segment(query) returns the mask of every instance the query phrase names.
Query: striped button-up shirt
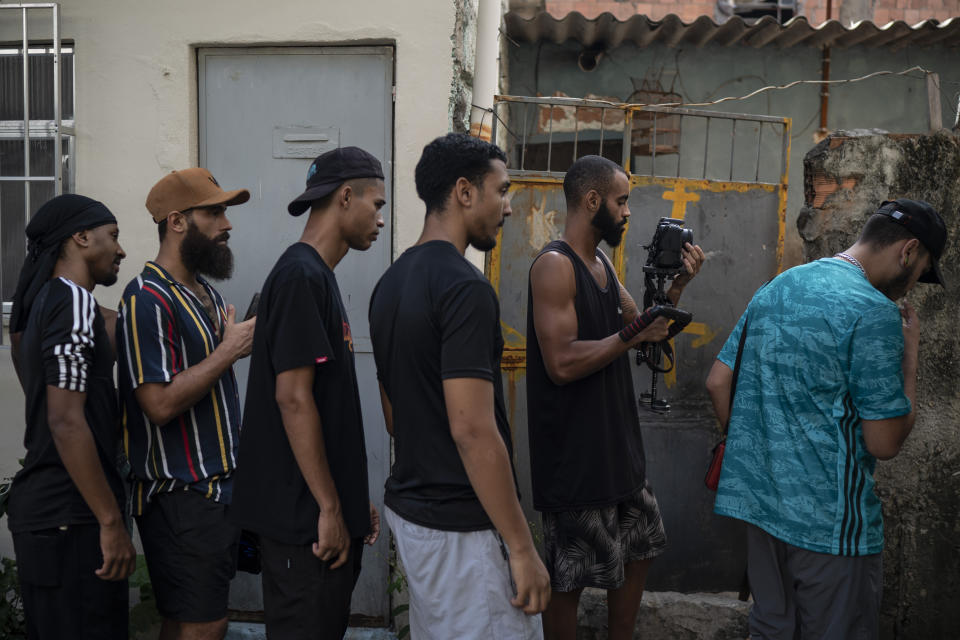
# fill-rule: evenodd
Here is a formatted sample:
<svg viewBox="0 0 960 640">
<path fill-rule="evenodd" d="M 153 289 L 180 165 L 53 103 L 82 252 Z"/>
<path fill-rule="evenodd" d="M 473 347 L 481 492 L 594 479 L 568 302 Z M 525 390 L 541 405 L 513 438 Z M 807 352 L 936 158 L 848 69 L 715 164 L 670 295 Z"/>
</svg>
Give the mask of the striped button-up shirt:
<svg viewBox="0 0 960 640">
<path fill-rule="evenodd" d="M 130 463 L 133 482 L 130 495 L 132 513 L 139 516 L 150 497 L 160 492 L 191 489 L 219 502 L 229 503 L 239 441 L 240 409 L 237 384 L 231 367 L 195 405 L 166 424 L 154 424 L 139 406 L 134 392 L 141 384 L 168 383 L 179 373 L 208 357 L 219 344 L 226 318 L 225 304 L 219 293 L 202 278 L 198 279 L 217 309 L 216 322 L 212 321 L 198 297 L 154 262 L 147 262 L 141 274 L 128 284 L 121 299 L 117 324 L 118 373 L 124 448 Z"/>
</svg>

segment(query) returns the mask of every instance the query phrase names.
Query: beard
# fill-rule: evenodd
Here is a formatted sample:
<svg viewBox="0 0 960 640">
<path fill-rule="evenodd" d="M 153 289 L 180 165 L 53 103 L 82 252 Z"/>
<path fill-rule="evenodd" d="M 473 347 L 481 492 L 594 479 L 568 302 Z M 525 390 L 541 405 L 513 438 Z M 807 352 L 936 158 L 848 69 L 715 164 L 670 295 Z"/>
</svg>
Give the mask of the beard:
<svg viewBox="0 0 960 640">
<path fill-rule="evenodd" d="M 616 222 L 605 202 L 601 202 L 600 206 L 591 221 L 591 225 L 601 233 L 601 237 L 609 246 L 615 247 L 621 243 L 626 220 L 621 223 Z"/>
<path fill-rule="evenodd" d="M 233 253 L 227 245 L 218 243 L 229 239 L 229 233 L 225 232 L 211 239 L 198 230 L 195 224 L 191 221 L 180 247 L 180 256 L 185 268 L 194 273 L 198 273 L 215 280 L 225 280 L 231 277 L 233 270 Z"/>
<path fill-rule="evenodd" d="M 877 289 L 891 300 L 896 301 L 903 297 L 908 293 L 910 280 L 914 275 L 910 269 L 902 269 L 900 274 L 886 282 L 878 285 Z"/>
<path fill-rule="evenodd" d="M 485 237 L 469 238 L 468 241 L 469 245 L 474 247 L 477 251 L 486 252 L 492 250 L 497 245 L 496 235 L 491 237 Z"/>
</svg>

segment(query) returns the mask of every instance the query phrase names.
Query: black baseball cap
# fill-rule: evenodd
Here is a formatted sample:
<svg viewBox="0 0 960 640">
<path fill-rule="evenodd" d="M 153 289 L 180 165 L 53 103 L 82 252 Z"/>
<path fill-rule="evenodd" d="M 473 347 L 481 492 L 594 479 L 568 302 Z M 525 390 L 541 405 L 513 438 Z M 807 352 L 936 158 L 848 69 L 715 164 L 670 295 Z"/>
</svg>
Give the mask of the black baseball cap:
<svg viewBox="0 0 960 640">
<path fill-rule="evenodd" d="M 381 163 L 376 157 L 358 147 L 351 146 L 334 149 L 319 156 L 312 162 L 307 173 L 306 190 L 288 205 L 288 212 L 294 216 L 299 216 L 310 208 L 312 202 L 324 197 L 335 190 L 344 182 L 350 179 L 373 178 L 384 179 Z"/>
<path fill-rule="evenodd" d="M 931 254 L 931 268 L 919 278 L 919 282 L 934 283 L 944 286 L 944 281 L 939 266 L 939 260 L 945 248 L 947 237 L 945 223 L 937 211 L 929 203 L 905 198 L 900 198 L 893 201 L 886 201 L 882 203 L 876 213 L 887 216 L 903 226 L 922 243 Z"/>
</svg>

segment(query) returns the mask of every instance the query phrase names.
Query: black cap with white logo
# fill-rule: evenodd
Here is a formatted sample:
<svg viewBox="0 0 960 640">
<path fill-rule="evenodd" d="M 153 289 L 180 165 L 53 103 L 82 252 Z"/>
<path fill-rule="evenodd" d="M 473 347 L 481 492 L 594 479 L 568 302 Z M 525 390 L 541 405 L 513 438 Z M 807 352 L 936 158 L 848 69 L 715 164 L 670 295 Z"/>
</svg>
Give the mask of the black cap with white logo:
<svg viewBox="0 0 960 640">
<path fill-rule="evenodd" d="M 893 201 L 886 201 L 882 203 L 876 213 L 887 216 L 903 226 L 922 243 L 931 255 L 931 269 L 919 277 L 919 281 L 944 285 L 944 281 L 939 266 L 939 260 L 943 253 L 947 239 L 945 224 L 938 212 L 928 203 L 904 198 L 900 198 Z"/>
<path fill-rule="evenodd" d="M 308 170 L 305 191 L 288 205 L 288 212 L 297 217 L 310 208 L 312 202 L 320 199 L 332 192 L 348 179 L 374 178 L 385 179 L 380 161 L 369 153 L 358 147 L 342 147 L 322 154 L 315 159 Z"/>
</svg>

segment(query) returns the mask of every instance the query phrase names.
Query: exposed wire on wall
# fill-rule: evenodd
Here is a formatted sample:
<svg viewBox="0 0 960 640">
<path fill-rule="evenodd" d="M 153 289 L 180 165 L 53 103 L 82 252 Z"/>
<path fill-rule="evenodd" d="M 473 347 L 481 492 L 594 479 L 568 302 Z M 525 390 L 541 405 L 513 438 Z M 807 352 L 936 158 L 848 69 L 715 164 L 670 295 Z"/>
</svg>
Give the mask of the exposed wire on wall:
<svg viewBox="0 0 960 640">
<path fill-rule="evenodd" d="M 598 102 L 621 108 L 654 106 L 659 107 L 693 107 L 712 106 L 731 101 L 747 100 L 761 93 L 776 90 L 786 90 L 798 85 L 821 85 L 826 84 L 831 85 L 850 84 L 881 76 L 905 76 L 913 72 L 920 72 L 928 76 L 932 72 L 919 66 L 915 66 L 903 71 L 897 72 L 886 70 L 874 72 L 857 78 L 834 80 L 798 80 L 782 85 L 771 85 L 760 88 L 742 96 L 729 96 L 706 102 L 683 102 L 648 104 L 640 103 L 619 103 L 594 99 L 590 102 Z"/>
<path fill-rule="evenodd" d="M 771 85 L 760 88 L 742 96 L 728 96 L 711 101 L 703 102 L 683 102 L 648 104 L 640 103 L 621 103 L 598 99 L 591 99 L 591 102 L 605 104 L 617 108 L 643 107 L 647 106 L 666 107 L 695 107 L 712 106 L 727 102 L 746 100 L 765 92 L 779 90 L 785 90 L 800 85 L 818 85 L 827 84 L 832 85 L 851 84 L 882 76 L 906 76 L 914 72 L 919 72 L 926 76 L 934 73 L 920 66 L 914 66 L 905 70 L 897 72 L 886 70 L 879 71 L 855 78 L 834 80 L 798 80 L 782 85 Z M 505 124 L 493 108 L 484 108 L 472 105 L 475 108 L 481 109 L 492 114 L 497 121 L 505 126 Z M 938 87 L 942 95 L 947 96 L 942 87 Z M 508 133 L 518 138 L 517 134 L 507 129 Z M 960 112 L 960 104 L 957 111 Z"/>
</svg>

